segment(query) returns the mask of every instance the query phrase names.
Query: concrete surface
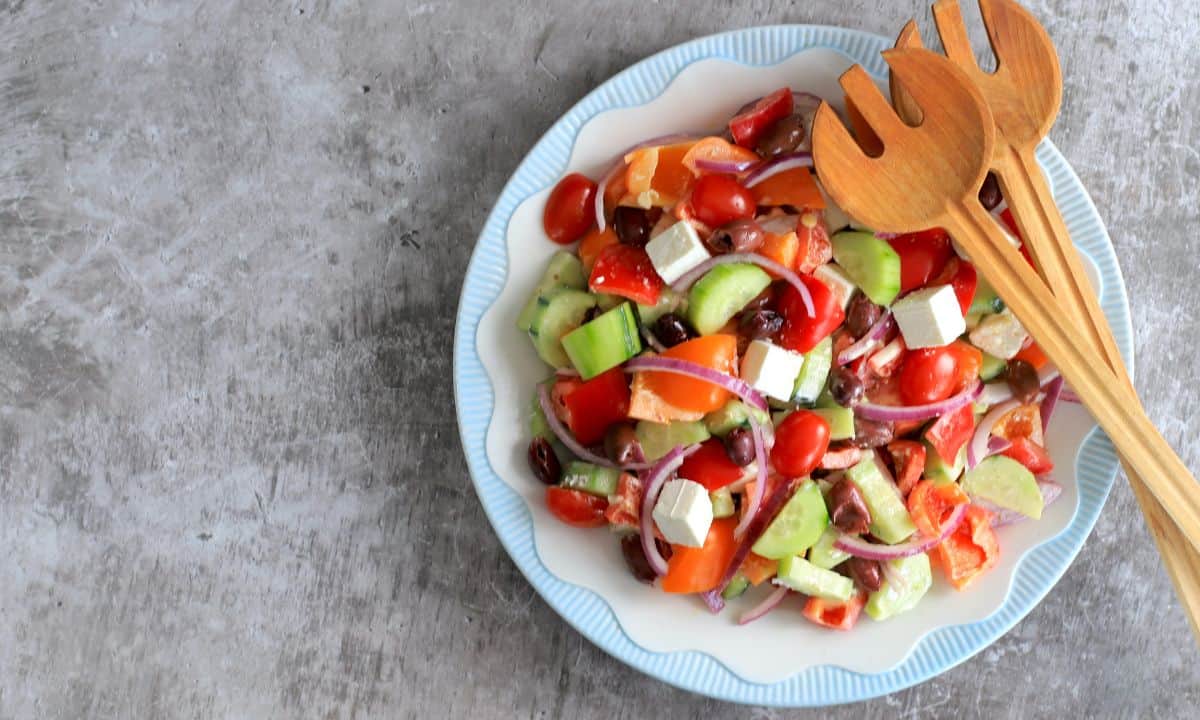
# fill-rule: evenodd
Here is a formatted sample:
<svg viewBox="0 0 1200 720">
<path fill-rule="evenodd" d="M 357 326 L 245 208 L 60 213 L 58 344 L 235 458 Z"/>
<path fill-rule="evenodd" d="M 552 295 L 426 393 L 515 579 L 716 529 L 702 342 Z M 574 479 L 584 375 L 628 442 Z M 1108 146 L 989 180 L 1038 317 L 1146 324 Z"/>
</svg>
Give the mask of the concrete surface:
<svg viewBox="0 0 1200 720">
<path fill-rule="evenodd" d="M 1079 560 L 1041 606 L 992 648 L 935 680 L 891 697 L 822 713 L 746 710 L 677 691 L 633 672 L 588 644 L 538 599 L 501 550 L 471 489 L 457 436 L 451 394 L 450 338 L 461 278 L 478 229 L 506 178 L 543 131 L 589 89 L 627 65 L 674 43 L 728 28 L 783 21 L 846 24 L 890 35 L 925 2 L 878 0 L 827 2 L 492 2 L 0 0 L 0 492 L 0 718 L 320 717 L 625 718 L 1195 717 L 1200 691 L 1196 647 L 1127 488 L 1120 484 Z M 1192 3 L 1160 0 L 1031 0 L 1062 51 L 1067 89 L 1055 139 L 1089 186 L 1111 230 L 1130 285 L 1143 397 L 1154 419 L 1192 468 L 1200 468 L 1195 371 L 1199 151 L 1196 14 Z"/>
</svg>

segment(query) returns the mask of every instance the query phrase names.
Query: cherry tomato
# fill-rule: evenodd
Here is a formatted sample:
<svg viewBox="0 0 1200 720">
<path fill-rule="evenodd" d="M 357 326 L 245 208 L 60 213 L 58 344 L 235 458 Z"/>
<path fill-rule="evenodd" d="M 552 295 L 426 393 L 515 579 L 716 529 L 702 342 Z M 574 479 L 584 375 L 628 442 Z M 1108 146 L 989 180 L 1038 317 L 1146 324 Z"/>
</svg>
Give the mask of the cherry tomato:
<svg viewBox="0 0 1200 720">
<path fill-rule="evenodd" d="M 901 398 L 906 405 L 918 405 L 937 402 L 965 389 L 976 380 L 982 361 L 982 355 L 979 350 L 959 339 L 948 345 L 937 348 L 926 348 L 909 351 L 899 372 L 899 390 Z"/>
<path fill-rule="evenodd" d="M 593 292 L 618 295 L 645 305 L 653 305 L 657 303 L 664 283 L 654 268 L 652 262 L 644 249 L 622 244 L 613 244 L 602 248 L 594 263 L 589 280 L 589 287 Z"/>
<path fill-rule="evenodd" d="M 705 175 L 697 180 L 692 193 L 691 204 L 697 218 L 702 222 L 712 227 L 718 227 L 736 219 L 752 218 L 757 207 L 753 195 L 735 180 L 727 175 Z"/>
<path fill-rule="evenodd" d="M 939 285 L 948 284 L 952 286 L 964 316 L 966 315 L 974 299 L 978 283 L 977 272 L 972 264 L 954 255 L 949 261 L 938 277 L 931 281 L 930 285 Z"/>
<path fill-rule="evenodd" d="M 954 394 L 957 364 L 953 355 L 944 348 L 924 348 L 910 351 L 906 357 L 899 374 L 899 389 L 902 400 L 907 405 L 924 405 L 945 399 Z"/>
<path fill-rule="evenodd" d="M 562 178 L 552 190 L 547 201 L 543 215 L 543 226 L 548 237 L 554 242 L 560 244 L 569 244 L 583 236 L 593 224 L 595 219 L 594 201 L 597 184 L 582 174 L 572 173 Z"/>
<path fill-rule="evenodd" d="M 806 353 L 827 337 L 845 321 L 845 313 L 836 296 L 823 282 L 810 275 L 801 275 L 800 279 L 811 293 L 816 317 L 810 317 L 798 290 L 788 283 L 780 294 L 777 303 L 778 310 L 784 318 L 784 325 L 776 340 L 781 346 L 799 353 Z"/>
<path fill-rule="evenodd" d="M 913 233 L 899 235 L 887 241 L 901 258 L 901 294 L 928 284 L 931 279 L 941 273 L 953 254 L 949 236 L 943 229 L 936 228 Z"/>
<path fill-rule="evenodd" d="M 760 135 L 775 122 L 793 113 L 794 99 L 789 87 L 783 87 L 760 99 L 747 109 L 739 113 L 729 121 L 729 130 L 736 143 L 744 147 L 754 147 Z"/>
<path fill-rule="evenodd" d="M 607 499 L 579 491 L 555 486 L 546 488 L 546 504 L 551 513 L 562 522 L 578 527 L 598 527 L 606 524 L 605 512 L 608 506 Z"/>
<path fill-rule="evenodd" d="M 782 474 L 789 477 L 800 477 L 808 475 L 818 464 L 828 449 L 830 437 L 830 427 L 828 422 L 818 414 L 806 410 L 797 410 L 789 415 L 777 426 L 775 444 L 770 454 L 772 464 Z"/>
</svg>

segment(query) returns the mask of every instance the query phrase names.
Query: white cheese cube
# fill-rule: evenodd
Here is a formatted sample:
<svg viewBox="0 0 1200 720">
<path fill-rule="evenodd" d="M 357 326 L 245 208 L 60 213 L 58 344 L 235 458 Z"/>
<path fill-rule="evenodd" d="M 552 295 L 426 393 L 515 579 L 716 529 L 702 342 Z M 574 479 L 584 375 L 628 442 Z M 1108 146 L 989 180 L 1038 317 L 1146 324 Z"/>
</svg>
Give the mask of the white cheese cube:
<svg viewBox="0 0 1200 720">
<path fill-rule="evenodd" d="M 939 347 L 949 344 L 965 331 L 965 321 L 952 285 L 941 285 L 912 292 L 899 300 L 891 308 L 907 347 L 913 349 Z"/>
<path fill-rule="evenodd" d="M 790 400 L 798 376 L 804 364 L 804 356 L 773 344 L 762 340 L 755 340 L 749 344 L 743 356 L 741 367 L 741 378 L 757 390 L 775 399 L 786 402 Z"/>
<path fill-rule="evenodd" d="M 1007 360 L 1015 356 L 1023 347 L 1028 335 L 1018 319 L 1007 310 L 1001 313 L 987 316 L 982 319 L 977 327 L 973 329 L 969 335 L 970 342 L 980 349 L 996 357 Z"/>
<path fill-rule="evenodd" d="M 655 269 L 666 284 L 671 284 L 687 272 L 712 257 L 700 239 L 695 229 L 687 221 L 679 221 L 649 241 L 645 248 Z"/>
<path fill-rule="evenodd" d="M 836 263 L 827 263 L 818 267 L 812 275 L 826 285 L 841 305 L 843 310 L 847 309 L 856 287 L 854 283 Z"/>
<path fill-rule="evenodd" d="M 661 491 L 652 514 L 654 520 L 664 537 L 669 543 L 702 548 L 713 519 L 712 504 L 708 491 L 700 484 L 687 479 L 677 478 L 666 483 Z"/>
</svg>

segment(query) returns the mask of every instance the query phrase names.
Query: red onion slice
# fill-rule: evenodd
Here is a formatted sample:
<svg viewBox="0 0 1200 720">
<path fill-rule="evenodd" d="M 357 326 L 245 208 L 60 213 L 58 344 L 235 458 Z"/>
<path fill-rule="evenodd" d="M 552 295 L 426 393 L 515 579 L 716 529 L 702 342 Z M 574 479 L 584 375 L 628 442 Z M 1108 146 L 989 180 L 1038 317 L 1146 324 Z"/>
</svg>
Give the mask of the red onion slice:
<svg viewBox="0 0 1200 720">
<path fill-rule="evenodd" d="M 988 455 L 1000 454 L 1012 447 L 1012 442 L 1006 438 L 994 436 L 989 438 L 987 443 Z"/>
<path fill-rule="evenodd" d="M 563 378 L 578 378 L 580 373 L 572 368 L 557 368 L 555 371 L 555 376 Z"/>
<path fill-rule="evenodd" d="M 661 343 L 649 328 L 643 325 L 641 328 L 641 334 L 643 338 L 652 349 L 656 352 L 661 353 L 665 352 L 667 348 Z"/>
<path fill-rule="evenodd" d="M 793 91 L 793 113 L 802 115 L 814 113 L 823 101 L 823 99 L 817 95 L 809 92 L 799 91 Z M 811 128 L 807 128 L 809 136 L 811 134 Z"/>
<path fill-rule="evenodd" d="M 777 156 L 761 162 L 748 171 L 742 183 L 746 188 L 751 188 L 773 176 L 786 171 L 802 167 L 810 168 L 814 167 L 812 152 L 794 152 Z"/>
<path fill-rule="evenodd" d="M 1074 404 L 1082 404 L 1082 399 L 1072 390 L 1065 388 L 1060 392 L 1060 400 Z"/>
<path fill-rule="evenodd" d="M 1064 380 L 1060 375 L 1045 385 L 1045 396 L 1040 406 L 1040 411 L 1043 433 L 1047 431 L 1050 419 L 1062 394 L 1064 384 Z"/>
<path fill-rule="evenodd" d="M 907 542 L 895 545 L 881 545 L 869 542 L 858 536 L 842 534 L 835 540 L 834 547 L 855 556 L 870 560 L 887 561 L 903 558 L 926 552 L 935 547 L 957 530 L 966 515 L 967 503 L 962 503 L 955 508 L 937 536 L 931 537 L 923 537 Z"/>
<path fill-rule="evenodd" d="M 1019 406 L 1018 400 L 1008 400 L 991 408 L 979 422 L 968 446 L 967 459 L 967 469 L 974 469 L 982 460 L 990 455 L 989 438 L 995 425 L 1004 414 Z"/>
<path fill-rule="evenodd" d="M 755 448 L 756 474 L 754 493 L 748 500 L 748 504 L 744 511 L 740 520 L 734 531 L 734 538 L 740 538 L 753 520 L 758 510 L 765 492 L 768 459 L 766 454 L 764 437 L 761 424 L 750 414 L 748 418 L 750 424 Z"/>
<path fill-rule="evenodd" d="M 986 384 L 983 392 L 978 399 L 982 404 L 993 405 L 1012 399 L 1013 395 L 1006 382 L 998 381 Z M 1048 365 L 1038 371 L 1039 386 L 1044 387 L 1060 375 L 1057 369 Z"/>
<path fill-rule="evenodd" d="M 606 458 L 594 453 L 577 441 L 570 431 L 562 423 L 556 414 L 548 391 L 544 385 L 539 384 L 537 391 L 539 405 L 551 430 L 556 436 L 567 448 L 571 452 L 582 461 L 605 467 L 637 471 L 652 468 L 652 463 L 632 463 L 624 465 L 619 465 Z"/>
<path fill-rule="evenodd" d="M 772 216 L 758 221 L 761 227 L 765 232 L 777 235 L 784 235 L 796 231 L 799 221 L 799 215 L 784 214 Z"/>
<path fill-rule="evenodd" d="M 837 358 L 838 364 L 842 366 L 847 365 L 883 344 L 884 339 L 895 324 L 894 318 L 890 311 L 885 311 L 861 338 L 841 352 Z"/>
<path fill-rule="evenodd" d="M 750 609 L 741 615 L 736 623 L 739 625 L 744 625 L 754 621 L 764 616 L 780 604 L 789 591 L 788 587 L 778 587 L 758 605 Z"/>
<path fill-rule="evenodd" d="M 809 317 L 815 317 L 815 306 L 810 292 L 799 276 L 792 270 L 768 258 L 752 253 L 732 253 L 715 256 L 697 266 L 683 275 L 672 285 L 672 289 L 682 293 L 693 283 L 714 267 L 718 265 L 736 263 L 748 263 L 757 265 L 782 277 L 797 290 L 801 297 Z"/>
<path fill-rule="evenodd" d="M 752 160 L 733 161 L 729 160 L 716 160 L 704 158 L 698 158 L 695 162 L 696 167 L 701 170 L 712 173 L 736 175 L 744 172 L 755 166 L 756 162 Z"/>
<path fill-rule="evenodd" d="M 973 386 L 945 400 L 924 405 L 908 406 L 889 406 L 870 403 L 861 403 L 855 407 L 855 413 L 865 419 L 896 422 L 915 421 L 931 419 L 956 410 L 978 398 L 982 391 L 983 384 L 977 381 Z"/>
<path fill-rule="evenodd" d="M 755 408 L 766 411 L 768 407 L 766 400 L 745 381 L 699 364 L 675 358 L 651 357 L 640 357 L 629 360 L 624 366 L 625 372 L 646 371 L 655 371 L 679 374 L 713 383 L 734 394 Z"/>
<path fill-rule="evenodd" d="M 653 509 L 666 479 L 679 468 L 687 457 L 698 449 L 700 445 L 696 444 L 685 449 L 684 446 L 677 446 L 660 459 L 647 474 L 644 483 L 645 487 L 639 520 L 641 544 L 649 565 L 658 576 L 666 575 L 668 567 L 666 560 L 660 555 L 655 541 L 654 522 L 652 517 Z"/>
<path fill-rule="evenodd" d="M 988 510 L 992 513 L 991 526 L 997 528 L 1019 523 L 1031 519 L 1016 511 L 1000 507 L 992 503 L 979 499 L 972 498 L 972 503 Z M 1037 479 L 1038 488 L 1042 495 L 1044 507 L 1048 507 L 1060 497 L 1064 488 L 1047 475 L 1039 475 Z"/>
</svg>

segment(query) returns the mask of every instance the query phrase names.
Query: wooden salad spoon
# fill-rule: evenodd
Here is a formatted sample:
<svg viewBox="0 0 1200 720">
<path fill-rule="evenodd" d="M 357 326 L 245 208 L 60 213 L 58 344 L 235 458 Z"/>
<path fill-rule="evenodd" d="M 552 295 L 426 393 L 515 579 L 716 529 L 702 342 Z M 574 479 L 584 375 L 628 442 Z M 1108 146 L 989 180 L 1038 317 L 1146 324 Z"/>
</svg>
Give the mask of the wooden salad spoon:
<svg viewBox="0 0 1200 720">
<path fill-rule="evenodd" d="M 817 171 L 830 195 L 849 215 L 880 231 L 903 233 L 934 227 L 944 227 L 965 249 L 1008 306 L 1051 359 L 1114 444 L 1165 507 L 1189 542 L 1200 548 L 1200 488 L 1185 465 L 1155 429 L 1126 383 L 1118 382 L 1110 367 L 1095 363 L 1087 344 L 1042 280 L 1007 239 L 990 214 L 979 204 L 977 195 L 995 151 L 996 131 L 987 102 L 965 72 L 945 57 L 921 48 L 887 50 L 883 54 L 893 74 L 923 112 L 920 127 L 911 127 L 901 120 L 861 66 L 853 66 L 842 75 L 839 82 L 882 142 L 884 152 L 876 158 L 867 156 L 826 102 L 819 108 L 813 126 L 814 155 Z"/>
<path fill-rule="evenodd" d="M 1055 121 L 1061 102 L 1062 78 L 1056 50 L 1047 32 L 1032 14 L 1013 0 L 978 0 L 997 65 L 995 72 L 984 72 L 976 61 L 957 1 L 940 0 L 933 5 L 934 20 L 947 57 L 970 77 L 987 102 L 995 125 L 996 139 L 990 170 L 997 176 L 1002 192 L 1043 279 L 1090 343 L 1091 350 L 1104 358 L 1119 379 L 1134 391 L 1122 358 L 1050 190 L 1036 160 L 1034 151 Z M 1192 548 L 1131 466 L 1123 460 L 1122 464 L 1195 633 L 1200 637 L 1200 553 Z M 892 81 L 891 95 L 898 114 L 912 125 L 921 121 L 920 110 L 900 85 Z M 900 33 L 895 47 L 923 47 L 915 21 L 909 21 Z"/>
</svg>

